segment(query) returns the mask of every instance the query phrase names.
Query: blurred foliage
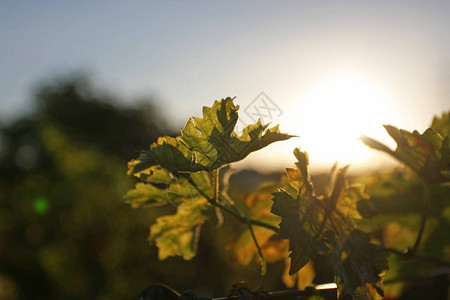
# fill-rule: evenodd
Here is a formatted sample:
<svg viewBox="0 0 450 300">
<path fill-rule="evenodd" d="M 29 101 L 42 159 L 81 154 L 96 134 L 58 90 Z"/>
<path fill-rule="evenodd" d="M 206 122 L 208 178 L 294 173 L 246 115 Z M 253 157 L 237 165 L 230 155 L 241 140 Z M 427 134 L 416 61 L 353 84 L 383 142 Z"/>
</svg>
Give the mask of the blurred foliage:
<svg viewBox="0 0 450 300">
<path fill-rule="evenodd" d="M 139 212 L 126 210 L 119 200 L 131 184 L 123 175 L 126 169 L 126 160 L 136 147 L 146 144 L 149 138 L 162 133 L 148 108 L 120 108 L 111 104 L 112 99 L 95 95 L 83 78 L 41 87 L 36 97 L 37 110 L 32 116 L 24 117 L 1 129 L 0 190 L 0 273 L 13 284 L 15 296 L 0 295 L 0 299 L 112 299 L 128 297 L 147 284 L 152 275 L 141 265 L 148 265 L 151 253 L 144 239 L 146 232 L 142 230 L 151 214 L 145 211 Z M 135 274 L 132 281 L 129 274 Z"/>
<path fill-rule="evenodd" d="M 360 226 L 371 232 L 384 246 L 401 250 L 405 250 L 414 244 L 420 224 L 423 207 L 422 182 L 412 171 L 406 168 L 397 168 L 397 169 L 377 173 L 369 175 L 359 176 L 358 180 L 366 184 L 366 191 L 371 197 L 371 201 L 378 214 L 369 220 L 361 220 L 357 222 Z M 421 245 L 418 253 L 444 261 L 450 262 L 450 206 L 450 185 L 440 185 L 432 187 L 431 194 L 431 202 L 429 215 Z M 411 260 L 392 255 L 389 260 L 389 270 L 383 278 L 388 282 L 397 278 L 406 278 L 415 277 L 415 281 L 409 280 L 394 282 L 385 285 L 385 295 L 391 299 L 398 297 L 403 293 L 419 285 L 424 285 L 422 289 L 416 296 L 421 297 L 432 295 L 440 289 L 447 289 L 448 281 L 434 283 L 433 278 L 427 278 L 429 272 L 439 275 L 442 268 L 432 263 L 419 260 Z M 428 299 L 442 299 L 437 296 Z M 444 271 L 443 276 L 447 276 Z"/>
</svg>

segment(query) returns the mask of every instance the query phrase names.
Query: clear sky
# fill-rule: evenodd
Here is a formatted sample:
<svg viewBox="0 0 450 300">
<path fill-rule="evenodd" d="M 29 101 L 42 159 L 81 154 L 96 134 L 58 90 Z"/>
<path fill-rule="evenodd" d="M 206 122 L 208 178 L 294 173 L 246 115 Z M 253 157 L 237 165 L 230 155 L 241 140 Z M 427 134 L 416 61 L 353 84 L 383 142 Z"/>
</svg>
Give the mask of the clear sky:
<svg viewBox="0 0 450 300">
<path fill-rule="evenodd" d="M 99 86 L 130 101 L 146 95 L 156 95 L 163 113 L 171 117 L 171 125 L 180 129 L 188 117 L 201 115 L 201 106 L 212 104 L 213 100 L 236 95 L 236 102 L 244 109 L 263 91 L 280 110 L 270 121 L 280 124 L 282 130 L 301 137 L 272 147 L 250 158 L 250 166 L 274 166 L 292 164 L 292 148 L 299 145 L 309 152 L 312 163 L 318 167 L 331 164 L 335 160 L 361 167 L 380 163 L 375 154 L 355 140 L 361 132 L 385 140 L 381 124 L 388 123 L 408 129 L 424 130 L 434 115 L 450 108 L 450 1 L 112 1 L 4 1 L 0 2 L 0 118 L 4 121 L 32 109 L 32 89 L 39 82 L 76 71 L 88 71 Z"/>
</svg>

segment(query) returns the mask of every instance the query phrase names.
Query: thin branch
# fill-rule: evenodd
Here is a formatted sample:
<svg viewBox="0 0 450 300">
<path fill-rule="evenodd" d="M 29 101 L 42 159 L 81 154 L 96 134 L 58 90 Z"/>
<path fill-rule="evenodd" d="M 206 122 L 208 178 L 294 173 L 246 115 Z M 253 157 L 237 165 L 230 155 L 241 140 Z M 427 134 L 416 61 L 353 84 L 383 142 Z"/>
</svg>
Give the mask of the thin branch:
<svg viewBox="0 0 450 300">
<path fill-rule="evenodd" d="M 421 240 L 423 235 L 428 215 L 430 203 L 430 186 L 426 183 L 424 183 L 423 188 L 424 208 L 423 210 L 421 222 L 418 234 L 416 240 L 412 249 L 411 252 L 414 255 L 417 251 L 420 245 Z"/>
<path fill-rule="evenodd" d="M 234 211 L 219 202 L 214 203 L 210 197 L 200 188 L 198 186 L 190 177 L 187 177 L 187 179 L 191 185 L 193 185 L 203 197 L 207 199 L 208 202 L 212 205 L 220 208 L 233 216 L 241 222 L 241 223 L 245 224 L 249 223 L 245 216 L 236 211 Z M 258 220 L 250 219 L 249 218 L 250 223 L 257 226 L 264 227 L 268 229 L 270 229 L 276 233 L 279 231 L 278 227 L 272 225 Z M 219 199 L 222 199 L 223 195 L 219 195 Z"/>
<path fill-rule="evenodd" d="M 248 221 L 253 225 L 264 227 L 273 231 L 277 233 L 279 229 L 277 227 L 267 223 L 258 220 L 250 219 L 247 220 L 245 216 L 239 214 L 227 207 L 218 202 L 213 204 L 214 205 L 219 207 L 223 210 L 230 214 L 240 221 L 242 223 L 246 225 Z"/>
<path fill-rule="evenodd" d="M 230 198 L 226 192 L 222 192 L 219 197 L 220 200 L 222 200 L 229 206 L 239 215 L 241 215 L 241 212 L 239 210 L 236 206 L 234 201 Z"/>
<path fill-rule="evenodd" d="M 247 221 L 247 224 L 252 237 L 254 243 L 258 251 L 261 261 L 261 279 L 259 287 L 257 289 L 258 291 L 262 291 L 264 282 L 266 275 L 267 271 L 267 267 L 266 260 L 263 254 L 260 246 L 256 238 L 255 234 L 253 230 L 253 227 L 248 217 L 246 217 Z"/>
<path fill-rule="evenodd" d="M 413 259 L 413 258 L 425 261 L 449 268 L 450 268 L 450 263 L 441 260 L 436 258 L 427 256 L 422 254 L 413 253 L 407 250 L 406 251 L 402 251 L 394 248 L 384 247 L 380 246 L 381 249 L 392 253 L 409 259 Z"/>
<path fill-rule="evenodd" d="M 440 267 L 423 274 L 417 275 L 409 275 L 395 278 L 382 281 L 384 285 L 386 285 L 404 281 L 413 282 L 423 281 L 432 278 L 445 275 L 449 275 L 450 274 L 450 270 L 447 268 L 445 268 Z"/>
<path fill-rule="evenodd" d="M 220 168 L 218 168 L 214 170 L 214 197 L 212 203 L 214 203 L 218 202 L 219 198 L 220 185 L 219 178 Z"/>
</svg>

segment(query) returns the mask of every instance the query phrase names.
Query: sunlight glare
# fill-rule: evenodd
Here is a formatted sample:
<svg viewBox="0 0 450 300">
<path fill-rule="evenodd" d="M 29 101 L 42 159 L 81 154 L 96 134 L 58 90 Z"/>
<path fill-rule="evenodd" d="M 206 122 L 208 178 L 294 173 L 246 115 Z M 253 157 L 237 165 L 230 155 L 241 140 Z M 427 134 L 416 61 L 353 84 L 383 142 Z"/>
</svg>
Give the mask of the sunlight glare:
<svg viewBox="0 0 450 300">
<path fill-rule="evenodd" d="M 329 164 L 338 160 L 340 164 L 355 163 L 368 163 L 376 155 L 357 139 L 363 134 L 386 141 L 386 134 L 382 125 L 396 117 L 394 104 L 389 94 L 374 83 L 357 74 L 347 73 L 341 73 L 320 81 L 314 86 L 295 104 L 298 113 L 296 118 L 291 118 L 291 126 L 300 137 L 302 148 L 310 153 L 312 163 L 321 164 Z"/>
</svg>

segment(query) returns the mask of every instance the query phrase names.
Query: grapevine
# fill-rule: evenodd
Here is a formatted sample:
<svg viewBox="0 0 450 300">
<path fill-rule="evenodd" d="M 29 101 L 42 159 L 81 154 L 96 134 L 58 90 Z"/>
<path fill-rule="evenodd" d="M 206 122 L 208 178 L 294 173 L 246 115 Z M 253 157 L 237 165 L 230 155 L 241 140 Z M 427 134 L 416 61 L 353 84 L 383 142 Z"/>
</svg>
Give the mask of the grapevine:
<svg viewBox="0 0 450 300">
<path fill-rule="evenodd" d="M 433 121 L 433 125 L 422 134 L 385 126 L 388 133 L 397 142 L 397 149 L 393 150 L 371 138 L 362 135 L 361 140 L 370 147 L 387 153 L 406 165 L 419 176 L 423 183 L 424 208 L 419 230 L 415 243 L 407 250 L 385 247 L 374 240 L 371 233 L 358 226 L 358 220 L 372 217 L 370 197 L 364 191 L 364 185 L 351 183 L 346 176 L 349 166 L 338 169 L 336 165 L 329 174 L 328 191 L 319 194 L 314 187 L 310 174 L 308 153 L 298 148 L 294 149 L 295 166 L 286 169 L 286 174 L 277 184 L 264 184 L 244 199 L 246 210 L 242 210 L 228 194 L 228 180 L 232 171 L 231 164 L 244 159 L 250 154 L 274 143 L 290 139 L 294 136 L 280 132 L 278 126 L 270 127 L 259 121 L 244 128 L 240 136 L 234 130 L 238 117 L 238 107 L 234 103 L 234 97 L 215 101 L 212 107 L 203 107 L 203 118 L 194 117 L 188 120 L 178 137 L 163 136 L 151 145 L 149 150 L 142 150 L 139 157 L 129 162 L 128 174 L 136 177 L 139 181 L 125 196 L 125 201 L 135 208 L 140 208 L 176 204 L 176 214 L 160 216 L 150 228 L 150 241 L 157 243 L 159 260 L 172 256 L 181 256 L 187 260 L 194 258 L 202 225 L 210 219 L 222 220 L 222 213 L 229 214 L 245 226 L 233 249 L 241 262 L 245 264 L 255 258 L 261 263 L 261 282 L 253 291 L 263 293 L 267 262 L 288 261 L 288 275 L 306 276 L 301 271 L 311 267 L 312 261 L 325 257 L 330 259 L 339 297 L 350 296 L 355 299 L 380 299 L 384 296 L 382 274 L 388 270 L 388 257 L 393 254 L 412 259 L 424 260 L 448 267 L 450 263 L 420 254 L 420 248 L 431 202 L 430 191 L 433 186 L 450 183 L 450 150 L 448 132 L 448 113 Z M 253 242 L 253 246 L 248 246 L 249 239 Z M 238 256 L 245 249 L 245 256 Z"/>
</svg>

